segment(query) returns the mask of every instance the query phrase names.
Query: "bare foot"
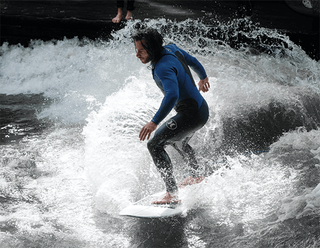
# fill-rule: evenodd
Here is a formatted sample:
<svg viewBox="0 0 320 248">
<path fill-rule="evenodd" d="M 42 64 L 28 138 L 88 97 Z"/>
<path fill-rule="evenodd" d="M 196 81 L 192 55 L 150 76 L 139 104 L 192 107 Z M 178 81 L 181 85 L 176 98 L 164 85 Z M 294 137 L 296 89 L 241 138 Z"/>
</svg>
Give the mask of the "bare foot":
<svg viewBox="0 0 320 248">
<path fill-rule="evenodd" d="M 153 204 L 177 204 L 181 203 L 181 200 L 179 200 L 177 194 L 166 192 L 166 193 L 163 197 L 159 199 L 155 199 L 152 203 Z"/>
<path fill-rule="evenodd" d="M 197 178 L 195 178 L 191 176 L 188 176 L 182 180 L 178 185 L 179 188 L 182 188 L 187 186 L 190 185 L 196 184 L 201 182 L 206 178 L 203 176 L 201 176 Z"/>
<path fill-rule="evenodd" d="M 122 15 L 117 15 L 116 17 L 112 19 L 112 22 L 115 23 L 120 23 L 121 19 L 122 19 Z"/>
<path fill-rule="evenodd" d="M 122 9 L 120 8 L 119 7 L 117 15 L 112 20 L 113 23 L 120 23 L 120 22 L 122 18 Z"/>
<path fill-rule="evenodd" d="M 127 20 L 131 20 L 132 19 L 132 15 L 130 11 L 127 11 L 127 14 L 125 18 Z"/>
</svg>

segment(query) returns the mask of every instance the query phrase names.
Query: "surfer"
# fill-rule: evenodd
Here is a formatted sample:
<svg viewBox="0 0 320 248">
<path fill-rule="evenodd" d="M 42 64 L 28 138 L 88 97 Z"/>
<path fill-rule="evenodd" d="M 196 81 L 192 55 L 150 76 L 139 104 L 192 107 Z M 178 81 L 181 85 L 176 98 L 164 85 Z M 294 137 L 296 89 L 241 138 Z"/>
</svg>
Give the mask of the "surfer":
<svg viewBox="0 0 320 248">
<path fill-rule="evenodd" d="M 164 97 L 160 107 L 150 122 L 145 125 L 138 134 L 141 141 L 148 140 L 147 147 L 159 172 L 166 185 L 166 194 L 160 199 L 155 200 L 152 204 L 158 204 L 179 203 L 178 192 L 178 187 L 173 174 L 173 167 L 170 158 L 164 148 L 168 145 L 172 145 L 183 157 L 187 161 L 190 168 L 189 174 L 179 185 L 179 187 L 199 183 L 204 180 L 204 176 L 199 174 L 197 161 L 195 157 L 195 152 L 188 143 L 195 132 L 204 126 L 208 119 L 209 115 L 208 105 L 200 93 L 200 91 L 207 92 L 210 87 L 209 81 L 204 68 L 197 59 L 178 47 L 174 44 L 163 46 L 163 38 L 156 29 L 149 28 L 137 30 L 132 36 L 134 42 L 137 56 L 143 64 L 151 63 L 152 73 L 154 80 L 163 93 Z M 158 125 L 170 112 L 174 108 L 177 114 L 168 120 L 157 129 Z M 198 90 L 188 65 L 196 72 L 200 79 L 198 85 L 200 90 Z M 153 138 L 149 140 L 151 134 L 157 128 Z"/>
</svg>

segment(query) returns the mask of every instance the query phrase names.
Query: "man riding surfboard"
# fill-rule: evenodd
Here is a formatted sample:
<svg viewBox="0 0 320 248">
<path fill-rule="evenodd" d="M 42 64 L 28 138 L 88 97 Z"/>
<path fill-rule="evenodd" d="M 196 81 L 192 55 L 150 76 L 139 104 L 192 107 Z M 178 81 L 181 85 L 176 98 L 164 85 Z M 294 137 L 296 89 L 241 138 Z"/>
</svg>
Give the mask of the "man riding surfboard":
<svg viewBox="0 0 320 248">
<path fill-rule="evenodd" d="M 156 29 L 149 28 L 137 30 L 132 36 L 135 45 L 136 55 L 143 64 L 151 63 L 153 77 L 157 85 L 163 93 L 164 97 L 160 107 L 150 122 L 149 122 L 140 130 L 139 137 L 141 141 L 148 140 L 147 147 L 159 172 L 166 185 L 166 193 L 162 198 L 154 200 L 153 204 L 160 204 L 179 203 L 178 192 L 178 187 L 173 174 L 173 167 L 169 156 L 164 148 L 168 145 L 172 145 L 183 157 L 188 162 L 189 168 L 189 175 L 178 186 L 184 186 L 201 182 L 205 177 L 198 172 L 198 165 L 194 151 L 188 143 L 195 132 L 204 126 L 209 117 L 208 105 L 200 93 L 200 91 L 207 92 L 210 87 L 209 81 L 204 68 L 197 59 L 175 45 L 171 44 L 163 46 L 163 38 Z M 170 113 L 173 108 L 176 110 L 177 114 L 158 127 L 159 123 Z M 198 90 L 190 71 L 189 66 L 196 72 L 200 79 L 198 83 L 199 88 Z M 151 134 L 151 133 L 156 130 L 153 138 L 149 140 Z"/>
</svg>

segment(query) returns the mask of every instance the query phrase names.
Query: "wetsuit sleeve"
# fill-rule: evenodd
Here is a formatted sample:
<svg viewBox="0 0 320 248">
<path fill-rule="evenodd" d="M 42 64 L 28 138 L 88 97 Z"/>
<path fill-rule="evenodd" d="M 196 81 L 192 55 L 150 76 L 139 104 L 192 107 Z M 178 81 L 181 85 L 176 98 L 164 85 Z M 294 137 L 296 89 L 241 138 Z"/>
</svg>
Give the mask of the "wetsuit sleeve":
<svg viewBox="0 0 320 248">
<path fill-rule="evenodd" d="M 190 66 L 193 71 L 197 73 L 198 77 L 202 80 L 206 78 L 207 76 L 206 72 L 204 68 L 198 60 L 194 57 L 189 54 L 183 50 L 179 48 L 179 50 L 183 55 L 188 65 Z"/>
<path fill-rule="evenodd" d="M 179 97 L 179 89 L 177 77 L 176 73 L 176 69 L 173 67 L 169 67 L 165 68 L 163 67 L 156 70 L 155 71 L 155 77 L 157 77 L 158 85 L 160 82 L 164 95 L 164 97 L 162 101 L 159 109 L 151 121 L 158 125 L 164 118 L 168 115 L 175 105 L 175 104 Z"/>
</svg>

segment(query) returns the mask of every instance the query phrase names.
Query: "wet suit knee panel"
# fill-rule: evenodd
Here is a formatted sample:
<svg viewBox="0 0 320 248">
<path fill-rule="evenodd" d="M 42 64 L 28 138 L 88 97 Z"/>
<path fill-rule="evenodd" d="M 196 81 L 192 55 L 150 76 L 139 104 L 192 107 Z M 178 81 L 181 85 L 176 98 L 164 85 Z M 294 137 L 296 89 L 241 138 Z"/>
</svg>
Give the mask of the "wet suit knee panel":
<svg viewBox="0 0 320 248">
<path fill-rule="evenodd" d="M 165 148 L 165 144 L 164 142 L 160 142 L 158 141 L 160 140 L 152 138 L 147 144 L 147 147 L 154 161 L 154 162 L 159 169 L 170 169 L 171 165 L 171 162 L 170 158 L 166 152 L 164 148 Z"/>
<path fill-rule="evenodd" d="M 173 169 L 172 164 L 170 158 L 165 150 L 164 151 L 165 146 L 165 142 L 159 142 L 158 138 L 154 138 L 149 141 L 147 145 L 148 149 L 157 168 L 166 185 L 166 188 L 167 192 L 174 192 L 178 190 L 175 179 L 173 173 Z"/>
</svg>

